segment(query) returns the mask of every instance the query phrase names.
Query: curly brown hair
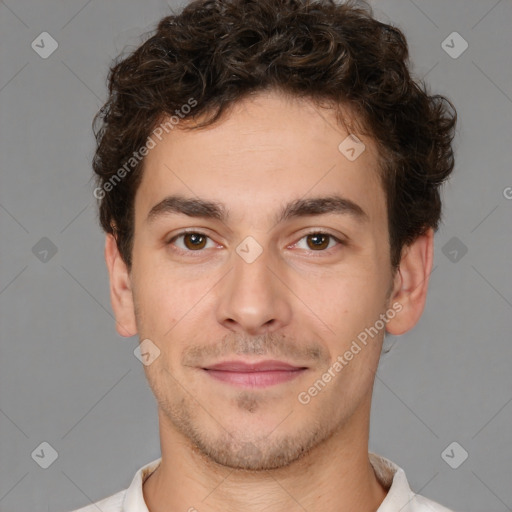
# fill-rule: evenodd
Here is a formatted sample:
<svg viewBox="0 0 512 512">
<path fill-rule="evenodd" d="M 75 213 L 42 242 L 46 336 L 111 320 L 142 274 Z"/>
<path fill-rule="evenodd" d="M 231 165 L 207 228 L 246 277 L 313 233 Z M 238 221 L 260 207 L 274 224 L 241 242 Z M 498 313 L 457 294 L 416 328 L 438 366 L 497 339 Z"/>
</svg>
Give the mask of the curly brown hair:
<svg viewBox="0 0 512 512">
<path fill-rule="evenodd" d="M 271 89 L 309 99 L 320 105 L 337 106 L 342 124 L 341 106 L 349 107 L 356 115 L 359 133 L 373 137 L 379 151 L 379 173 L 386 196 L 392 268 L 398 268 L 402 249 L 431 227 L 437 230 L 441 215 L 440 186 L 451 173 L 454 165 L 452 145 L 457 113 L 451 102 L 441 95 L 429 95 L 424 81 L 413 79 L 409 70 L 408 46 L 403 33 L 397 28 L 376 20 L 368 3 L 350 1 L 341 4 L 328 0 L 196 0 L 185 7 L 181 13 L 161 19 L 154 34 L 123 60 L 120 55 L 110 68 L 108 80 L 109 99 L 94 118 L 93 125 L 97 146 L 93 162 L 98 188 L 100 224 L 106 232 L 115 234 L 121 256 L 130 269 L 134 229 L 134 197 L 142 175 L 144 159 L 137 152 L 147 144 L 150 135 L 163 119 L 189 112 L 183 105 L 195 105 L 188 118 L 207 117 L 198 127 L 206 126 L 219 120 L 227 108 L 252 93 Z M 128 160 L 134 169 L 125 169 Z"/>
</svg>

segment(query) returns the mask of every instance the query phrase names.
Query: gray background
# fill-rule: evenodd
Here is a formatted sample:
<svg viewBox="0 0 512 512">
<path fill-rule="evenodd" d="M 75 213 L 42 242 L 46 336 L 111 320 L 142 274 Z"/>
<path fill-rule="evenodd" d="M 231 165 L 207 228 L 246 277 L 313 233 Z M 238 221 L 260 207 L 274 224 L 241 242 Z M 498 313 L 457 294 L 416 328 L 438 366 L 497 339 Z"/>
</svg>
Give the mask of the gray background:
<svg viewBox="0 0 512 512">
<path fill-rule="evenodd" d="M 134 353 L 137 339 L 117 336 L 109 302 L 107 274 L 103 259 L 103 235 L 97 225 L 90 164 L 94 147 L 90 121 L 105 99 L 108 63 L 127 45 L 139 45 L 139 37 L 171 9 L 164 1 L 79 0 L 0 1 L 0 146 L 1 164 L 0 215 L 1 230 L 0 263 L 1 356 L 0 361 L 0 508 L 1 512 L 69 511 L 128 487 L 137 468 L 160 456 L 155 402 Z M 510 172 L 512 120 L 512 2 L 504 0 L 382 0 L 375 4 L 378 18 L 401 26 L 409 40 L 415 75 L 426 76 L 433 90 L 451 97 L 460 115 L 456 148 L 457 162 L 453 177 L 444 190 L 444 223 L 436 235 L 435 266 L 425 313 L 415 330 L 403 336 L 388 338 L 376 381 L 372 414 L 370 448 L 403 466 L 414 490 L 459 511 L 503 512 L 512 509 L 512 383 L 510 338 L 512 298 L 510 263 L 512 234 L 512 177 Z M 444 50 L 441 43 L 455 30 L 469 43 L 468 49 L 455 59 Z M 46 30 L 58 43 L 58 49 L 45 60 L 30 46 Z M 43 441 L 49 443 L 59 456 L 47 470 L 37 464 L 52 451 L 38 448 Z M 451 464 L 461 461 L 465 449 L 469 456 L 456 470 L 449 466 L 441 454 L 455 440 L 460 446 L 449 452 Z M 446 43 L 458 52 L 461 41 L 453 38 Z"/>
</svg>

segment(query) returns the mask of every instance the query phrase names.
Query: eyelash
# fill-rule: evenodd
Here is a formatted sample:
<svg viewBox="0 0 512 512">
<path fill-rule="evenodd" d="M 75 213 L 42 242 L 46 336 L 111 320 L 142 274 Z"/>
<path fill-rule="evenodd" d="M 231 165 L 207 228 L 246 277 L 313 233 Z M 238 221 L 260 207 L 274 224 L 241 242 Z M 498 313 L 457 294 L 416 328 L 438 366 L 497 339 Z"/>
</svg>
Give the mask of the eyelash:
<svg viewBox="0 0 512 512">
<path fill-rule="evenodd" d="M 314 230 L 304 234 L 298 241 L 287 247 L 294 246 L 299 243 L 303 239 L 312 235 L 324 235 L 337 242 L 339 246 L 346 246 L 347 242 L 339 238 L 328 232 L 318 230 Z M 195 234 L 211 240 L 211 238 L 206 234 L 198 230 L 191 229 L 182 231 L 171 238 L 167 243 L 167 245 L 172 245 L 178 239 L 188 234 Z M 195 253 L 199 255 L 204 252 L 204 249 L 199 249 L 195 251 L 187 249 L 178 248 L 174 246 L 173 250 L 181 254 L 189 255 Z M 331 248 L 320 250 L 306 250 L 310 253 L 327 253 L 336 247 L 329 247 Z"/>
</svg>

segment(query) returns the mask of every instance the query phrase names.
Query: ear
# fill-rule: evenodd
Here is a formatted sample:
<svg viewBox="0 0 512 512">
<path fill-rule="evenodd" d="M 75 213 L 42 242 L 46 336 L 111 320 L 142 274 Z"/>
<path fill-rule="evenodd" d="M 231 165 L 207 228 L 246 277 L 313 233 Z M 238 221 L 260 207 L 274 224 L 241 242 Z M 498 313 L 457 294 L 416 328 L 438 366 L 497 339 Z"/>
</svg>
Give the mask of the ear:
<svg viewBox="0 0 512 512">
<path fill-rule="evenodd" d="M 112 234 L 107 234 L 105 245 L 105 259 L 109 274 L 110 282 L 110 295 L 112 307 L 116 318 L 116 330 L 121 336 L 128 337 L 133 336 L 138 333 L 135 320 L 135 314 L 130 275 L 126 265 L 119 252 L 115 238 Z"/>
<path fill-rule="evenodd" d="M 420 318 L 425 306 L 429 280 L 432 269 L 433 259 L 433 243 L 434 233 L 431 227 L 425 234 L 420 236 L 409 245 L 403 248 L 399 268 L 395 274 L 393 290 L 389 300 L 389 305 L 396 304 L 394 309 L 398 312 L 386 325 L 387 332 L 394 335 L 401 335 L 414 327 Z M 402 309 L 397 309 L 399 304 Z"/>
</svg>

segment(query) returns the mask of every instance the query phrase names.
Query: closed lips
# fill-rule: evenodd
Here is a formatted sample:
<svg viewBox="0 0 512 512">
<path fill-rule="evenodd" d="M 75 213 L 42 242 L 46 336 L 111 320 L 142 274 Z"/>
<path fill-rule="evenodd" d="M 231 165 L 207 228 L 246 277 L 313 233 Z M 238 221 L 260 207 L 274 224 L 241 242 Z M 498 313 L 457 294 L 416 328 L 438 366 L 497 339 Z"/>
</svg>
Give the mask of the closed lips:
<svg viewBox="0 0 512 512">
<path fill-rule="evenodd" d="M 281 361 L 264 361 L 250 364 L 238 361 L 226 361 L 203 368 L 206 370 L 211 370 L 231 372 L 239 372 L 243 373 L 248 372 L 281 371 L 294 371 L 304 369 L 306 367 L 294 366 Z"/>
</svg>

